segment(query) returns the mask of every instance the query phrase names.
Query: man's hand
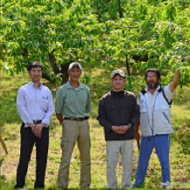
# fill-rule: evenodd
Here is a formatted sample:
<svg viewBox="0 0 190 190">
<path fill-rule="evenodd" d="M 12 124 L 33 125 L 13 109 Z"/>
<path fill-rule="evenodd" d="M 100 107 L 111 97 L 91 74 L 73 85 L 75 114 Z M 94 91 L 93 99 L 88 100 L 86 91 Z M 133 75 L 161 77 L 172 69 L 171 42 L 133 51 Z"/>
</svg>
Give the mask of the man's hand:
<svg viewBox="0 0 190 190">
<path fill-rule="evenodd" d="M 118 134 L 123 134 L 122 130 L 121 132 L 121 127 L 119 126 L 112 126 L 111 128 L 113 132 L 117 133 Z"/>
<path fill-rule="evenodd" d="M 31 123 L 27 123 L 30 127 L 33 133 L 36 137 L 41 138 L 41 134 L 39 134 L 36 130 L 37 126 L 35 124 Z"/>
<path fill-rule="evenodd" d="M 63 117 L 61 113 L 56 113 L 56 116 L 60 123 L 61 125 L 63 121 Z"/>
<path fill-rule="evenodd" d="M 45 125 L 44 123 L 38 124 L 37 125 L 32 123 L 27 123 L 30 127 L 32 131 L 37 138 L 41 138 L 42 132 L 42 130 Z"/>
<path fill-rule="evenodd" d="M 130 127 L 127 125 L 123 126 L 113 126 L 111 127 L 112 131 L 113 131 L 118 134 L 124 134 L 128 131 Z"/>
<path fill-rule="evenodd" d="M 140 134 L 137 130 L 137 132 L 135 132 L 135 140 L 138 140 L 136 141 L 140 140 Z"/>
<path fill-rule="evenodd" d="M 36 124 L 31 123 L 27 123 L 27 125 L 29 125 L 32 131 L 33 131 L 36 126 L 34 125 Z"/>
<path fill-rule="evenodd" d="M 121 128 L 122 133 L 123 131 L 123 134 L 127 132 L 130 128 L 128 125 L 122 125 L 124 126 L 120 126 Z"/>
<path fill-rule="evenodd" d="M 140 119 L 135 126 L 135 140 L 138 140 L 136 141 L 140 140 L 140 135 L 139 131 L 140 123 Z"/>
<path fill-rule="evenodd" d="M 42 130 L 45 126 L 47 124 L 41 123 L 40 124 L 36 124 L 34 130 L 34 134 L 39 138 L 41 138 L 42 134 Z"/>
</svg>

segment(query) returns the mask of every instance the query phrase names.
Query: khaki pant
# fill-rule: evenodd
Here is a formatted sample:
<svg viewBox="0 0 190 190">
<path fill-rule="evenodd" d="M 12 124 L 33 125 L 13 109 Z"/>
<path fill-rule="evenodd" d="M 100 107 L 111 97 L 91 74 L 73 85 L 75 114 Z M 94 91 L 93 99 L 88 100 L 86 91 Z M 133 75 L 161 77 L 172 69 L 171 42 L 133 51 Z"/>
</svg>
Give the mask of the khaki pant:
<svg viewBox="0 0 190 190">
<path fill-rule="evenodd" d="M 107 176 L 108 188 L 112 188 L 117 189 L 118 187 L 116 175 L 116 169 L 117 163 L 119 159 L 119 154 L 121 154 L 122 158 L 123 173 L 122 178 L 122 188 L 130 188 L 131 184 L 132 165 L 133 151 L 133 140 L 124 140 L 122 141 L 107 141 L 106 143 L 106 147 L 107 165 Z"/>
<path fill-rule="evenodd" d="M 89 125 L 87 120 L 81 121 L 77 121 L 65 120 L 63 121 L 62 132 L 62 142 L 61 140 L 62 156 L 58 174 L 58 188 L 68 188 L 69 174 L 69 170 L 71 157 L 76 141 L 78 142 L 78 146 L 80 154 L 81 167 L 80 174 L 80 188 L 89 188 L 91 180 L 91 175 L 90 171 L 91 167 L 90 156 L 90 140 L 89 129 Z"/>
</svg>

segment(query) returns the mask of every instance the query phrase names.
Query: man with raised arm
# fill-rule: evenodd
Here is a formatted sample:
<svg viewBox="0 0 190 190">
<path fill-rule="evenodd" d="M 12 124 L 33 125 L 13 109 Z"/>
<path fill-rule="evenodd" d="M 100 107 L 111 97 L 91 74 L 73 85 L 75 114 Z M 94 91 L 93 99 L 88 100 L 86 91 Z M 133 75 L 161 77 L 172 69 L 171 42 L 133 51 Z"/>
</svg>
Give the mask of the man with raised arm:
<svg viewBox="0 0 190 190">
<path fill-rule="evenodd" d="M 180 75 L 180 70 L 176 71 L 174 78 L 172 82 L 166 86 L 162 87 L 160 84 L 160 71 L 154 68 L 149 68 L 145 74 L 145 78 L 147 85 L 144 89 L 141 90 L 138 101 L 140 113 L 141 144 L 140 152 L 136 174 L 135 182 L 132 187 L 133 188 L 144 186 L 143 185 L 147 169 L 150 156 L 152 152 L 153 148 L 155 148 L 161 165 L 162 177 L 162 188 L 169 188 L 170 184 L 170 170 L 169 159 L 170 139 L 170 135 L 173 131 L 170 118 L 170 109 L 174 90 L 179 81 Z M 139 138 L 138 129 L 137 131 L 136 137 Z"/>
</svg>

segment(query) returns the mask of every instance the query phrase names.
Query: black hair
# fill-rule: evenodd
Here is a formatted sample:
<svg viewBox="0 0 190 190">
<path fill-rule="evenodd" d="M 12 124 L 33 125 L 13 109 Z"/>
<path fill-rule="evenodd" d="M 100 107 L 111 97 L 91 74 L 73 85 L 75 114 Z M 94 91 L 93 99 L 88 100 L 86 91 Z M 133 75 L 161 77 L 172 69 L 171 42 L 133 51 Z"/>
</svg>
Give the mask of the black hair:
<svg viewBox="0 0 190 190">
<path fill-rule="evenodd" d="M 30 72 L 32 68 L 36 68 L 37 67 L 41 68 L 41 70 L 43 70 L 43 66 L 41 62 L 29 62 L 27 66 L 27 70 Z"/>
<path fill-rule="evenodd" d="M 152 72 L 156 73 L 156 74 L 159 80 L 161 75 L 161 74 L 159 70 L 155 68 L 150 68 L 146 70 L 145 75 L 145 80 L 146 80 L 148 72 Z"/>
</svg>

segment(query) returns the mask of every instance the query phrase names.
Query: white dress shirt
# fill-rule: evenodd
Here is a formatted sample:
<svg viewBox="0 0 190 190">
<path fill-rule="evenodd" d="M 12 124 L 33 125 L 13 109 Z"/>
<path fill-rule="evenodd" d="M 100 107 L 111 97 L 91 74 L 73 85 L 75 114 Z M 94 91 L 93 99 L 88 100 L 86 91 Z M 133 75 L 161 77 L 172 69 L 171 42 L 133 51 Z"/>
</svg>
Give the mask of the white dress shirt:
<svg viewBox="0 0 190 190">
<path fill-rule="evenodd" d="M 25 124 L 25 127 L 30 127 L 25 123 L 33 123 L 33 120 L 42 120 L 42 123 L 46 124 L 46 127 L 48 127 L 54 108 L 51 91 L 48 88 L 41 84 L 39 88 L 36 88 L 33 82 L 32 81 L 27 84 L 23 86 L 18 90 L 17 101 L 17 108 L 20 116 L 22 120 Z"/>
</svg>

